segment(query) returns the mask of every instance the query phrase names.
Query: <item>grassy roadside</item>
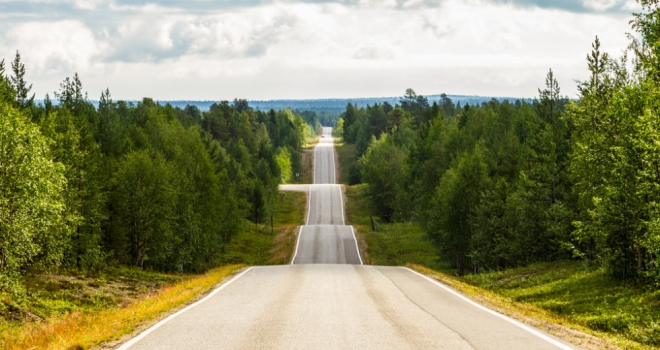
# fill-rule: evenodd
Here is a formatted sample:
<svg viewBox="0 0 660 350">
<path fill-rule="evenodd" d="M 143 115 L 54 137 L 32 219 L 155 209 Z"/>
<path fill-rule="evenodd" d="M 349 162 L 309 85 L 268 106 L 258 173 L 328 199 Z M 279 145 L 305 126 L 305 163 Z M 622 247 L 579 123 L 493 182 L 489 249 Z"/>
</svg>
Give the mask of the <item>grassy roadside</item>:
<svg viewBox="0 0 660 350">
<path fill-rule="evenodd" d="M 366 184 L 347 186 L 348 167 L 354 159 L 354 145 L 337 143 L 337 151 L 339 160 L 340 182 L 344 184 L 346 216 L 347 222 L 354 225 L 362 254 L 367 264 L 407 266 L 452 287 L 474 300 L 502 313 L 551 333 L 587 349 L 660 349 L 660 291 L 623 285 L 606 277 L 604 271 L 587 267 L 579 262 L 571 261 L 537 264 L 527 267 L 460 277 L 455 275 L 438 259 L 435 247 L 418 225 L 410 223 L 389 224 L 373 216 L 376 231 L 372 231 L 371 212 L 365 194 Z"/>
<path fill-rule="evenodd" d="M 288 263 L 292 255 L 296 237 L 296 227 L 304 222 L 306 194 L 297 192 L 281 192 L 273 215 L 274 225 L 272 234 L 269 226 L 248 224 L 226 247 L 226 252 L 219 262 L 221 266 L 201 275 L 186 275 L 155 273 L 134 268 L 110 267 L 93 276 L 65 274 L 55 275 L 31 275 L 23 280 L 26 290 L 25 295 L 15 298 L 0 294 L 0 349 L 85 349 L 104 343 L 107 348 L 113 348 L 119 340 L 137 330 L 143 329 L 174 310 L 198 299 L 245 266 L 252 264 L 266 265 Z"/>
<path fill-rule="evenodd" d="M 167 311 L 179 307 L 196 299 L 215 286 L 222 282 L 225 278 L 241 269 L 243 265 L 230 265 L 214 269 L 203 275 L 194 277 L 190 276 L 184 277 L 180 281 L 151 294 L 147 294 L 136 301 L 124 306 L 119 305 L 100 309 L 95 312 L 76 311 L 60 316 L 54 316 L 46 319 L 42 322 L 29 322 L 17 327 L 5 327 L 2 331 L 2 336 L 0 342 L 0 349 L 86 349 L 98 344 L 119 339 L 124 335 L 129 334 L 135 330 L 137 325 L 155 318 Z"/>
<path fill-rule="evenodd" d="M 351 144 L 343 142 L 344 141 L 338 138 L 335 141 L 335 148 L 337 156 L 338 164 L 337 164 L 339 175 L 339 184 L 348 184 L 348 180 L 349 168 L 350 164 L 357 160 L 355 153 L 355 144 Z"/>
<path fill-rule="evenodd" d="M 301 175 L 298 180 L 298 183 L 304 184 L 308 184 L 312 183 L 313 169 L 313 152 L 314 148 L 320 140 L 320 135 L 313 138 L 312 137 L 306 139 L 305 147 L 303 147 L 302 159 L 301 160 L 303 168 L 303 171 Z"/>
<path fill-rule="evenodd" d="M 273 214 L 274 230 L 272 234 L 270 225 L 261 224 L 257 225 L 248 222 L 242 232 L 233 237 L 231 242 L 227 246 L 227 253 L 221 258 L 221 263 L 226 264 L 242 263 L 252 265 L 262 265 L 285 264 L 289 262 L 292 256 L 296 238 L 296 228 L 304 223 L 306 203 L 306 193 L 300 192 L 279 192 L 278 197 L 278 203 Z"/>
<path fill-rule="evenodd" d="M 619 349 L 619 347 L 627 349 L 648 349 L 650 348 L 624 338 L 615 336 L 609 333 L 595 330 L 585 326 L 575 320 L 574 315 L 560 315 L 537 304 L 513 298 L 499 290 L 491 290 L 468 279 L 460 278 L 449 273 L 430 269 L 420 265 L 408 264 L 407 267 L 411 268 L 457 290 L 471 299 L 481 304 L 508 316 L 540 329 L 568 341 L 585 349 Z M 520 286 L 523 290 L 527 288 Z"/>
</svg>

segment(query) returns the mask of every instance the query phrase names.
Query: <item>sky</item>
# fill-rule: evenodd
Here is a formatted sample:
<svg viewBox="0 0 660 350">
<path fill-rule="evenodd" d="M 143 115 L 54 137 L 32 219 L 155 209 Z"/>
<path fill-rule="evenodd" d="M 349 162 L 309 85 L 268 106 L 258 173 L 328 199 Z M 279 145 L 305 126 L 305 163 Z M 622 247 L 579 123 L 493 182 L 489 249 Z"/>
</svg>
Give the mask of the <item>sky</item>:
<svg viewBox="0 0 660 350">
<path fill-rule="evenodd" d="M 586 57 L 596 36 L 600 38 L 603 51 L 619 57 L 628 44 L 631 13 L 641 10 L 634 0 L 308 0 L 168 0 L 160 1 L 138 0 L 0 0 L 0 59 L 4 58 L 8 67 L 18 50 L 26 68 L 26 78 L 39 99 L 58 90 L 60 82 L 77 72 L 90 99 L 97 99 L 106 87 L 115 99 L 139 99 L 149 97 L 160 100 L 230 100 L 237 98 L 256 100 L 401 96 L 408 87 L 423 95 L 444 93 L 452 94 L 517 97 L 535 97 L 550 68 L 554 72 L 564 95 L 576 97 L 576 81 L 587 78 Z"/>
</svg>

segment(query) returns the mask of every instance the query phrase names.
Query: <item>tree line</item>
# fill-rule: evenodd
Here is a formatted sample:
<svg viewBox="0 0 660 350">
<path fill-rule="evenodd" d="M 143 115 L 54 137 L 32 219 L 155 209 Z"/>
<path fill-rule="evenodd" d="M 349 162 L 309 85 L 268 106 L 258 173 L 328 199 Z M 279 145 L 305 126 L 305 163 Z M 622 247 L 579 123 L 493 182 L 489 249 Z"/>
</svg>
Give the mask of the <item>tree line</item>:
<svg viewBox="0 0 660 350">
<path fill-rule="evenodd" d="M 35 103 L 31 88 L 25 81 L 25 68 L 18 53 L 9 68 L 0 60 L 0 289 L 17 290 L 19 274 L 47 269 L 60 268 L 86 271 L 117 263 L 162 271 L 198 272 L 214 266 L 226 245 L 247 221 L 265 222 L 272 211 L 280 183 L 296 181 L 295 174 L 302 172 L 301 151 L 307 137 L 314 133 L 314 128 L 299 114 L 288 111 L 254 111 L 244 99 L 213 104 L 208 111 L 202 112 L 196 107 L 175 108 L 170 105 L 160 105 L 148 98 L 136 103 L 113 100 L 108 90 L 102 92 L 97 109 L 88 99 L 78 75 L 65 79 L 52 99 L 47 95 L 42 103 Z"/>
<path fill-rule="evenodd" d="M 349 104 L 336 126 L 345 141 L 356 145 L 356 160 L 350 167 L 349 183 L 367 183 L 367 193 L 377 215 L 391 221 L 414 221 L 421 224 L 437 247 L 439 257 L 461 274 L 514 267 L 536 262 L 564 259 L 582 259 L 590 264 L 603 266 L 614 279 L 633 279 L 654 285 L 660 282 L 658 255 L 660 248 L 660 72 L 660 12 L 657 2 L 641 0 L 643 13 L 633 15 L 631 23 L 638 35 L 621 58 L 614 58 L 600 50 L 600 41 L 597 37 L 587 58 L 589 78 L 578 83 L 579 97 L 573 101 L 563 95 L 551 69 L 536 99 L 528 101 L 492 101 L 478 105 L 456 105 L 447 97 L 429 106 L 428 100 L 409 89 L 396 106 L 385 103 L 359 108 Z"/>
</svg>

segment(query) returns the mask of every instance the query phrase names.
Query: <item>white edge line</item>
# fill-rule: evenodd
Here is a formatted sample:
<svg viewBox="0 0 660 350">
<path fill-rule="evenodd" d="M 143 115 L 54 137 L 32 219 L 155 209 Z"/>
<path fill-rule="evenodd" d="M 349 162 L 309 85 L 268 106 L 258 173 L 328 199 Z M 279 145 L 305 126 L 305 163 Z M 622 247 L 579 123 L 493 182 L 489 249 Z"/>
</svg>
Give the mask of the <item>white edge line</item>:
<svg viewBox="0 0 660 350">
<path fill-rule="evenodd" d="M 305 225 L 308 225 L 309 223 L 309 219 L 310 219 L 312 200 L 311 202 L 312 189 L 312 185 L 309 185 L 308 200 L 308 209 L 306 221 Z"/>
<path fill-rule="evenodd" d="M 255 267 L 250 267 L 241 273 L 235 276 L 230 280 L 214 290 L 208 295 L 202 299 L 184 308 L 164 319 L 154 325 L 122 345 L 116 350 L 126 350 L 149 334 L 176 317 L 181 314 L 187 311 L 204 302 L 210 298 Z"/>
<path fill-rule="evenodd" d="M 574 350 L 574 347 L 570 347 L 557 341 L 534 329 L 520 322 L 502 314 L 483 306 L 464 296 L 456 291 L 425 275 L 406 267 L 402 267 L 440 287 L 445 290 L 461 299 L 478 308 L 502 319 L 534 335 L 564 350 Z"/>
<path fill-rule="evenodd" d="M 340 196 L 341 211 L 342 219 L 342 225 L 345 225 L 344 211 L 343 200 L 343 194 L 342 192 L 341 185 L 335 185 L 339 188 Z"/>
<path fill-rule="evenodd" d="M 332 170 L 333 168 L 333 183 L 337 184 L 338 182 L 336 172 L 335 156 L 334 139 L 331 133 L 332 145 L 332 161 L 333 165 Z"/>
<path fill-rule="evenodd" d="M 293 265 L 294 262 L 297 255 L 298 248 L 303 226 L 300 226 L 299 233 L 297 238 L 296 245 L 293 257 L 290 264 Z"/>
<path fill-rule="evenodd" d="M 351 229 L 354 239 L 356 246 L 357 253 L 360 261 L 360 265 L 364 265 L 363 260 L 362 260 L 358 244 L 356 236 L 354 230 L 353 226 L 351 224 Z"/>
<path fill-rule="evenodd" d="M 316 152 L 318 147 L 318 143 L 317 146 L 314 147 L 313 154 L 313 170 L 312 168 L 313 174 L 313 179 L 312 184 L 315 184 L 316 182 Z M 320 139 L 319 142 L 320 144 Z"/>
</svg>

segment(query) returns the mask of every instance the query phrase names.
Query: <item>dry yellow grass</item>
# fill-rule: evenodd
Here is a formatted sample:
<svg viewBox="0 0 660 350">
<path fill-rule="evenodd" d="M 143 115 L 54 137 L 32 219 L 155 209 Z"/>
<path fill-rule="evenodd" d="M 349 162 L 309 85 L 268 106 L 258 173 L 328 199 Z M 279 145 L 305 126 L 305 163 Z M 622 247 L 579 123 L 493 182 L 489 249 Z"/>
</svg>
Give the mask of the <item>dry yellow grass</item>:
<svg viewBox="0 0 660 350">
<path fill-rule="evenodd" d="M 15 329 L 6 330 L 5 334 L 0 335 L 0 348 L 7 349 L 86 349 L 101 343 L 115 340 L 134 331 L 137 327 L 145 322 L 155 319 L 160 315 L 197 299 L 222 281 L 228 276 L 240 270 L 245 265 L 228 265 L 211 270 L 205 274 L 183 281 L 162 289 L 158 292 L 126 306 L 110 308 L 96 313 L 74 313 L 58 318 L 50 319 L 45 322 L 29 323 Z"/>
<path fill-rule="evenodd" d="M 463 282 L 457 277 L 414 264 L 407 264 L 408 267 L 443 283 L 460 292 L 475 301 L 505 315 L 543 330 L 560 338 L 564 339 L 585 349 L 620 349 L 615 343 L 621 344 L 620 340 L 612 338 L 609 334 L 594 331 L 572 322 L 563 317 L 545 309 L 526 303 L 517 302 L 503 295 Z M 626 343 L 623 348 L 637 348 Z"/>
</svg>

